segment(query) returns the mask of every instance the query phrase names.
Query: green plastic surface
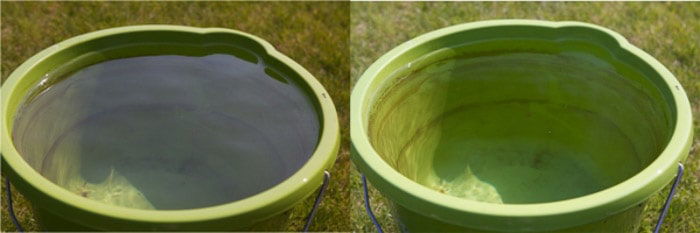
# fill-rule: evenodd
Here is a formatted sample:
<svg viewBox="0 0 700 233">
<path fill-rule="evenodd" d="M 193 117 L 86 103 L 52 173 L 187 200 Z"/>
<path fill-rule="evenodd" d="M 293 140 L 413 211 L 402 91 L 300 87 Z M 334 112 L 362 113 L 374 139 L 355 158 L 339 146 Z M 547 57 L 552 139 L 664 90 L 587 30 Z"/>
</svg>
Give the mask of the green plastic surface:
<svg viewBox="0 0 700 233">
<path fill-rule="evenodd" d="M 301 66 L 277 51 L 267 42 L 254 36 L 234 30 L 214 28 L 199 28 L 163 25 L 146 25 L 115 28 L 98 31 L 68 39 L 42 51 L 28 60 L 13 72 L 2 87 L 2 113 L 0 117 L 3 171 L 38 211 L 38 216 L 44 229 L 53 231 L 98 230 L 116 231 L 131 230 L 141 231 L 150 230 L 205 230 L 243 230 L 267 220 L 273 221 L 282 213 L 312 194 L 320 185 L 323 179 L 323 171 L 333 165 L 339 145 L 339 126 L 334 106 L 328 94 L 317 80 Z M 33 168 L 24 158 L 36 158 L 21 155 L 12 140 L 13 123 L 22 102 L 28 94 L 38 93 L 32 89 L 49 87 L 61 80 L 45 79 L 46 75 L 60 77 L 91 65 L 109 60 L 131 57 L 164 55 L 203 56 L 211 54 L 231 54 L 253 62 L 258 59 L 274 72 L 298 83 L 301 89 L 312 99 L 311 103 L 317 109 L 320 126 L 317 145 L 308 159 L 300 168 L 275 185 L 231 202 L 222 202 L 172 210 L 149 210 L 148 203 L 137 204 L 131 208 L 103 203 L 103 197 L 95 193 L 95 200 L 84 197 L 84 193 L 66 190 L 43 176 Z M 123 185 L 122 174 L 110 173 L 107 180 Z M 62 121 L 55 121 L 54 128 L 60 126 Z M 47 147 L 24 147 L 39 150 Z M 47 132 L 51 132 L 52 128 L 45 125 Z M 61 169 L 60 165 L 53 164 L 55 168 Z M 128 172 L 129 167 L 122 167 L 124 171 Z M 231 183 L 241 179 L 232 178 Z M 247 177 L 249 181 L 257 177 Z"/>
<path fill-rule="evenodd" d="M 396 203 L 395 210 L 405 231 L 458 231 L 481 230 L 504 231 L 636 231 L 643 201 L 670 181 L 676 171 L 676 164 L 686 158 L 692 137 L 691 114 L 687 97 L 673 75 L 649 55 L 631 45 L 621 36 L 607 29 L 585 23 L 520 20 L 495 20 L 458 25 L 428 33 L 406 42 L 384 55 L 363 74 L 353 90 L 351 101 L 351 135 L 354 149 L 353 160 L 358 167 L 383 194 Z"/>
</svg>

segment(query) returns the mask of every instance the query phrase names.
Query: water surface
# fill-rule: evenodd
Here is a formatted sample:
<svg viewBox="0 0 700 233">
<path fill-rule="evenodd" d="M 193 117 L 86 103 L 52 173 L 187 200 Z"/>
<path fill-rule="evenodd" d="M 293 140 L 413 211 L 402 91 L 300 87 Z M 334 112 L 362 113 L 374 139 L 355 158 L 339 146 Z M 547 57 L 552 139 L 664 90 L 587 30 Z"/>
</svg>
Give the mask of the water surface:
<svg viewBox="0 0 700 233">
<path fill-rule="evenodd" d="M 288 178 L 306 162 L 314 150 L 319 136 L 320 126 L 317 112 L 311 100 L 296 81 L 259 62 L 254 62 L 223 53 L 199 57 L 172 55 L 133 57 L 106 61 L 86 67 L 65 77 L 46 77 L 63 79 L 35 95 L 21 107 L 15 122 L 14 141 L 19 151 L 31 165 L 43 175 L 59 185 L 84 197 L 120 206 L 144 209 L 181 209 L 205 207 L 239 200 L 270 188 Z"/>
</svg>

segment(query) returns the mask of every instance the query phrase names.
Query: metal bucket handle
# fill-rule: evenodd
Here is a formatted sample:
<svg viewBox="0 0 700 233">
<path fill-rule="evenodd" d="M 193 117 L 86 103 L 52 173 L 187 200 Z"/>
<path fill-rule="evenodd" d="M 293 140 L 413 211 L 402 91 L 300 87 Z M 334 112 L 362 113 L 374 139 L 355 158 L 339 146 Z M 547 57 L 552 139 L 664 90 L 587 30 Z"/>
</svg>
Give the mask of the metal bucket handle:
<svg viewBox="0 0 700 233">
<path fill-rule="evenodd" d="M 680 163 L 678 165 L 678 169 L 676 177 L 671 187 L 668 197 L 667 197 L 653 232 L 658 233 L 659 232 L 664 219 L 666 217 L 667 213 L 670 208 L 671 201 L 677 190 L 677 187 L 679 184 L 683 175 L 684 169 L 684 165 Z"/>
<path fill-rule="evenodd" d="M 664 220 L 670 207 L 672 199 L 676 192 L 679 184 L 683 176 L 684 168 L 683 164 L 679 163 L 678 168 L 677 174 L 675 178 L 660 214 L 653 232 L 655 233 L 659 233 L 660 230 Z M 383 233 L 382 229 L 371 209 L 366 178 L 364 174 L 361 174 L 363 184 L 364 194 L 365 207 L 366 211 L 376 228 L 378 233 Z"/>
<path fill-rule="evenodd" d="M 322 185 L 319 190 L 311 210 L 306 218 L 306 222 L 304 226 L 303 232 L 307 232 L 317 211 L 318 207 L 329 184 L 331 175 L 328 171 L 324 171 L 324 177 Z M 18 220 L 14 212 L 12 199 L 11 186 L 10 182 L 8 177 L 5 177 L 5 182 L 7 198 L 8 210 L 10 217 L 18 232 L 25 232 Z"/>
<path fill-rule="evenodd" d="M 307 217 L 303 232 L 308 232 L 310 226 L 319 206 L 322 199 L 323 199 L 323 195 L 329 184 L 331 176 L 329 172 L 328 171 L 324 171 L 324 179 L 322 185 L 319 190 L 312 208 Z"/>
</svg>

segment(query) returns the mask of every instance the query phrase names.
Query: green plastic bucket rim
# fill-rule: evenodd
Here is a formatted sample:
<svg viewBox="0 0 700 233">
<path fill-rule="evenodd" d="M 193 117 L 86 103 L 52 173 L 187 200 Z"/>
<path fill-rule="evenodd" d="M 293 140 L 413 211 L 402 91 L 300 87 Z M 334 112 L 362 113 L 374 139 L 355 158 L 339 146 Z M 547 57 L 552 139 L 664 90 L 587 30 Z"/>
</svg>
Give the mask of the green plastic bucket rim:
<svg viewBox="0 0 700 233">
<path fill-rule="evenodd" d="M 375 61 L 360 77 L 356 83 L 351 95 L 350 111 L 351 115 L 351 136 L 353 148 L 353 160 L 358 167 L 379 190 L 393 201 L 417 213 L 453 224 L 489 230 L 511 230 L 518 226 L 523 230 L 532 230 L 536 231 L 560 229 L 589 223 L 619 212 L 642 202 L 669 182 L 676 173 L 677 164 L 683 160 L 687 154 L 692 140 L 692 118 L 690 104 L 686 94 L 680 84 L 669 70 L 649 54 L 631 44 L 621 35 L 609 29 L 592 24 L 572 21 L 553 22 L 549 21 L 517 19 L 489 20 L 455 25 L 429 32 L 414 38 L 394 48 Z M 407 51 L 445 36 L 476 29 L 503 26 L 515 26 L 538 27 L 553 29 L 568 27 L 575 27 L 602 32 L 617 41 L 620 49 L 626 50 L 644 61 L 660 75 L 672 94 L 676 110 L 675 126 L 670 141 L 658 157 L 647 167 L 635 175 L 616 185 L 594 193 L 570 199 L 552 202 L 528 204 L 494 204 L 464 199 L 439 192 L 424 186 L 402 175 L 381 158 L 371 144 L 367 135 L 365 119 L 377 85 L 373 86 L 374 78 L 393 61 L 398 59 Z M 430 211 L 438 209 L 444 211 Z"/>
<path fill-rule="evenodd" d="M 223 28 L 204 28 L 170 25 L 138 25 L 110 28 L 92 32 L 70 38 L 43 50 L 27 60 L 15 70 L 11 74 L 2 87 L 2 110 L 0 116 L 0 137 L 2 144 L 2 160 L 33 188 L 56 200 L 78 209 L 113 218 L 145 222 L 158 222 L 165 223 L 205 221 L 255 213 L 257 209 L 266 209 L 270 211 L 275 208 L 274 203 L 283 200 L 289 195 L 300 191 L 309 184 L 320 185 L 323 178 L 323 171 L 332 166 L 339 143 L 339 126 L 335 108 L 330 96 L 319 81 L 315 79 L 313 75 L 293 60 L 275 49 L 269 42 L 250 34 L 235 30 Z M 118 34 L 148 31 L 157 31 L 187 33 L 203 36 L 212 33 L 220 33 L 232 34 L 250 39 L 263 47 L 266 55 L 278 60 L 286 65 L 299 75 L 302 81 L 306 83 L 318 102 L 322 122 L 320 136 L 315 150 L 306 163 L 292 175 L 280 183 L 262 192 L 237 201 L 208 207 L 179 210 L 148 210 L 128 208 L 112 205 L 89 199 L 73 193 L 59 186 L 45 178 L 27 163 L 22 158 L 12 143 L 10 119 L 6 119 L 9 107 L 9 100 L 20 80 L 39 63 L 64 49 L 89 41 Z"/>
</svg>

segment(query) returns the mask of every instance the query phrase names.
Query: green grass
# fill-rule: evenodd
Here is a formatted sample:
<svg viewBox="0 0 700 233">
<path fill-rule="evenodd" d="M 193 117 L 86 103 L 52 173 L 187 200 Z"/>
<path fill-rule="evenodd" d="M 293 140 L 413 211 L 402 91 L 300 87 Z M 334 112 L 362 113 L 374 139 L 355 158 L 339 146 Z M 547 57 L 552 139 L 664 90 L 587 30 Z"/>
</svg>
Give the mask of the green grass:
<svg viewBox="0 0 700 233">
<path fill-rule="evenodd" d="M 326 88 L 335 102 L 342 125 L 348 125 L 349 77 L 349 52 L 348 48 L 349 26 L 349 2 L 278 2 L 251 3 L 243 2 L 2 2 L 1 30 L 2 54 L 2 81 L 6 80 L 12 71 L 32 55 L 53 44 L 77 35 L 105 28 L 138 24 L 174 24 L 207 27 L 220 27 L 236 29 L 256 35 L 272 43 L 276 48 L 308 69 Z M 351 224 L 347 214 L 349 194 L 348 177 L 350 169 L 347 132 L 342 132 L 343 143 L 336 164 L 331 171 L 333 178 L 312 227 L 311 231 L 340 231 L 349 229 Z M 313 201 L 311 197 L 303 204 L 292 209 L 280 229 L 287 231 L 300 231 Z M 39 231 L 37 221 L 28 203 L 15 190 L 14 195 L 16 212 L 26 231 Z M 15 231 L 7 215 L 5 201 L 6 197 L 3 191 L 2 231 Z"/>
<path fill-rule="evenodd" d="M 676 75 L 686 90 L 692 103 L 694 116 L 700 115 L 700 42 L 700 2 L 674 3 L 551 3 L 525 2 L 462 3 L 452 2 L 417 3 L 376 3 L 356 2 L 351 5 L 351 21 L 350 48 L 352 56 L 351 65 L 351 76 L 353 83 L 369 65 L 392 48 L 418 35 L 450 25 L 480 20 L 515 18 L 551 20 L 555 21 L 570 20 L 589 22 L 607 27 L 622 34 L 633 44 L 644 50 L 656 58 Z M 686 162 L 686 172 L 679 192 L 665 221 L 663 232 L 700 232 L 700 157 L 698 149 L 700 139 L 696 137 L 690 154 Z M 359 175 L 353 168 L 351 179 L 352 222 L 354 231 L 369 232 L 375 230 L 361 206 L 363 203 Z M 371 196 L 375 213 L 387 232 L 394 232 L 398 230 L 392 219 L 386 199 L 382 197 L 377 190 L 371 189 Z M 640 232 L 651 232 L 659 210 L 668 192 L 667 187 L 659 193 L 651 198 L 644 215 Z M 698 135 L 698 123 L 696 120 L 694 132 Z"/>
<path fill-rule="evenodd" d="M 700 3 L 495 3 L 327 3 L 317 2 L 309 3 L 167 2 L 3 2 L 1 22 L 2 81 L 6 79 L 12 70 L 32 55 L 53 44 L 79 34 L 110 27 L 138 24 L 159 23 L 233 28 L 251 33 L 269 41 L 281 51 L 304 66 L 321 81 L 334 99 L 343 129 L 348 125 L 349 77 L 354 80 L 377 58 L 395 46 L 418 35 L 449 25 L 485 19 L 524 18 L 554 20 L 577 20 L 598 24 L 612 29 L 627 37 L 631 42 L 649 53 L 670 69 L 682 83 L 692 101 L 694 114 L 700 114 L 700 47 Z M 332 171 L 332 183 L 312 227 L 313 231 L 348 231 L 370 232 L 375 231 L 364 211 L 359 175 L 348 160 L 348 130 L 343 130 L 341 152 Z M 700 160 L 697 148 L 700 141 L 696 138 L 686 164 L 687 172 L 665 224 L 664 232 L 700 232 Z M 373 208 L 388 233 L 397 231 L 386 201 L 376 189 L 371 189 Z M 14 191 L 16 211 L 26 230 L 38 230 L 37 222 L 27 202 Z M 668 188 L 651 198 L 640 232 L 650 232 Z M 312 199 L 291 211 L 283 229 L 289 231 L 299 231 Z M 3 203 L 2 231 L 14 231 Z"/>
</svg>

